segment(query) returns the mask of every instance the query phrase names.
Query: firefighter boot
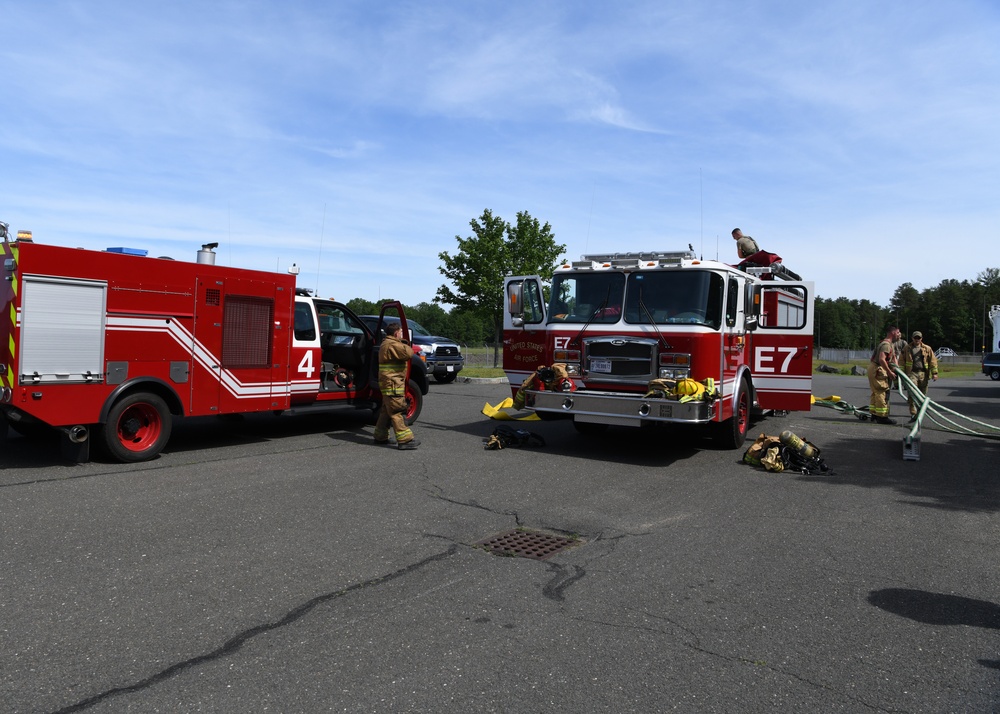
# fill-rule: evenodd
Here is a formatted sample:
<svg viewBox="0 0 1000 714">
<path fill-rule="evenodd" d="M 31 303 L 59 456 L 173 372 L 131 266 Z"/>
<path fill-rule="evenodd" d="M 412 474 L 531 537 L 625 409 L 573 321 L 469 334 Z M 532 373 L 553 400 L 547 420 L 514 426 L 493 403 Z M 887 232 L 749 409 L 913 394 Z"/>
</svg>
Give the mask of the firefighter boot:
<svg viewBox="0 0 1000 714">
<path fill-rule="evenodd" d="M 420 442 L 416 438 L 406 442 L 398 443 L 397 445 L 397 449 L 402 450 L 414 450 L 418 448 Z"/>
</svg>

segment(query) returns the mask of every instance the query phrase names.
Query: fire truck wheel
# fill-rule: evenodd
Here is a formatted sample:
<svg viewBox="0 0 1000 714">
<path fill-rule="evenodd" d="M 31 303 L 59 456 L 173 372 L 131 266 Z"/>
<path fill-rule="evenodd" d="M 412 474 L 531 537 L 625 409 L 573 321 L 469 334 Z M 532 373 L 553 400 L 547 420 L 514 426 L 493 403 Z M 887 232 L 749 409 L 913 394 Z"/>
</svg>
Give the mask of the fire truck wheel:
<svg viewBox="0 0 1000 714">
<path fill-rule="evenodd" d="M 404 420 L 407 425 L 413 424 L 421 413 L 423 396 L 418 385 L 412 380 L 408 380 L 406 388 L 406 409 L 404 415 Z"/>
<path fill-rule="evenodd" d="M 155 394 L 139 392 L 127 395 L 113 405 L 109 413 L 107 422 L 103 427 L 102 434 L 104 445 L 112 457 L 122 462 L 139 462 L 152 459 L 160 453 L 169 439 L 172 425 L 170 412 L 164 400 Z"/>
<path fill-rule="evenodd" d="M 739 389 L 736 397 L 733 417 L 715 425 L 717 429 L 716 442 L 721 448 L 730 449 L 739 448 L 745 441 L 749 426 L 751 404 L 749 388 L 745 379 L 741 379 Z"/>
</svg>

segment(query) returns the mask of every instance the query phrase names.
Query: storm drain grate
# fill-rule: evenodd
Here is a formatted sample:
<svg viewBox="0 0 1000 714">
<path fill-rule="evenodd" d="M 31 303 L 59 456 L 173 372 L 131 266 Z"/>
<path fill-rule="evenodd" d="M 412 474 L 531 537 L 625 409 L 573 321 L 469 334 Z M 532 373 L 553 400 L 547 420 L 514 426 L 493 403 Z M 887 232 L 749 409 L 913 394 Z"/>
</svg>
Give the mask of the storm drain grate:
<svg viewBox="0 0 1000 714">
<path fill-rule="evenodd" d="M 581 543 L 579 539 L 567 538 L 546 533 L 517 529 L 492 537 L 474 544 L 498 555 L 520 557 L 543 560 L 574 545 Z"/>
</svg>

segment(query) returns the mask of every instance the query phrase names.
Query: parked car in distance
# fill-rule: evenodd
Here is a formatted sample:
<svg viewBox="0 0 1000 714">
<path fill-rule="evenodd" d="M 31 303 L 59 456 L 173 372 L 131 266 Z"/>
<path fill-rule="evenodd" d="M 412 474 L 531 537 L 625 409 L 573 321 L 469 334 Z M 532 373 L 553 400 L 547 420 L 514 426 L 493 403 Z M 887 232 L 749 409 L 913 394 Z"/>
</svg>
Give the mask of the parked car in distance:
<svg viewBox="0 0 1000 714">
<path fill-rule="evenodd" d="M 994 380 L 1000 380 L 1000 352 L 984 354 L 982 362 L 982 372 Z"/>
<path fill-rule="evenodd" d="M 454 341 L 445 337 L 432 335 L 418 323 L 408 317 L 407 322 L 411 335 L 411 342 L 415 353 L 421 356 L 426 365 L 427 372 L 432 374 L 438 383 L 448 383 L 454 381 L 464 366 L 464 357 L 461 353 L 461 347 Z M 375 315 L 360 315 L 360 319 L 374 332 L 378 327 L 379 316 Z"/>
<path fill-rule="evenodd" d="M 941 347 L 935 351 L 935 357 L 939 359 L 943 357 L 954 357 L 958 355 L 953 349 L 946 347 Z"/>
</svg>

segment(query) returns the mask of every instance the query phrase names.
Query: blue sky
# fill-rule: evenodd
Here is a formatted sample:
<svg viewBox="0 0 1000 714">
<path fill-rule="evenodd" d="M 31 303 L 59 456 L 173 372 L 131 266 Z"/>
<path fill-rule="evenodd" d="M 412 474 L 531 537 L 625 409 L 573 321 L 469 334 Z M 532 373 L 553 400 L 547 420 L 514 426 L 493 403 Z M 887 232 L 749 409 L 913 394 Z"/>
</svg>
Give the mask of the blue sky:
<svg viewBox="0 0 1000 714">
<path fill-rule="evenodd" d="M 300 284 L 341 300 L 398 298 L 409 304 L 430 301 L 443 281 L 438 253 L 456 251 L 455 235 L 470 235 L 469 221 L 488 209 L 512 222 L 521 209 L 549 224 L 571 259 L 587 252 L 694 249 L 735 263 L 731 229 L 737 225 L 829 297 L 867 298 L 885 306 L 901 282 L 927 289 L 948 278 L 973 281 L 983 269 L 1000 265 L 1000 6 L 993 0 L 954 0 L 948 3 L 878 2 L 581 1 L 433 2 L 314 1 L 166 2 L 0 0 L 4 39 L 0 52 L 0 220 L 34 232 L 36 241 L 100 249 L 121 245 L 192 261 L 202 243 L 219 242 L 219 263 L 268 270 L 301 266 Z"/>
</svg>

